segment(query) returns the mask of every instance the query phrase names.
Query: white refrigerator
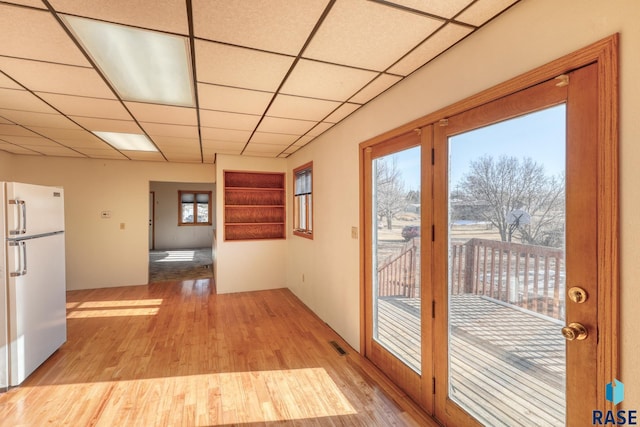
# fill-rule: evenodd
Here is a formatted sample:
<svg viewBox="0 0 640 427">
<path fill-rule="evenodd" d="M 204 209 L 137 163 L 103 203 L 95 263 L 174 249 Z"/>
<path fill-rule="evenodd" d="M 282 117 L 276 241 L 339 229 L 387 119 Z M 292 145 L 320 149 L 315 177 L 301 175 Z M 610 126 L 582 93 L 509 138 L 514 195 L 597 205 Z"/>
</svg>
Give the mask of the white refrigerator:
<svg viewBox="0 0 640 427">
<path fill-rule="evenodd" d="M 19 385 L 66 341 L 66 287 L 65 264 L 64 197 L 63 188 L 40 186 L 20 183 L 0 182 L 0 200 L 2 204 L 0 211 L 0 254 L 0 392 Z"/>
</svg>

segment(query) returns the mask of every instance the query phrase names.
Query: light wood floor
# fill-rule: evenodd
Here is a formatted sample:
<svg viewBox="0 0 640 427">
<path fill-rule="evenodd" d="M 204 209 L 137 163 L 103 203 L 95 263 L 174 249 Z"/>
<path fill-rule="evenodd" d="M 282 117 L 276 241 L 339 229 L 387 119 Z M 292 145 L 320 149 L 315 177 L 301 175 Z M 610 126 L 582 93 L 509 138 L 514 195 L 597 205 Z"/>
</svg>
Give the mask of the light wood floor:
<svg viewBox="0 0 640 427">
<path fill-rule="evenodd" d="M 436 425 L 366 360 L 354 351 L 286 289 L 217 296 L 209 279 L 139 286 L 68 292 L 68 342 L 20 386 L 0 395 L 0 426 L 94 426 L 314 425 L 404 426 Z M 341 356 L 329 342 L 335 341 L 349 354 Z"/>
</svg>

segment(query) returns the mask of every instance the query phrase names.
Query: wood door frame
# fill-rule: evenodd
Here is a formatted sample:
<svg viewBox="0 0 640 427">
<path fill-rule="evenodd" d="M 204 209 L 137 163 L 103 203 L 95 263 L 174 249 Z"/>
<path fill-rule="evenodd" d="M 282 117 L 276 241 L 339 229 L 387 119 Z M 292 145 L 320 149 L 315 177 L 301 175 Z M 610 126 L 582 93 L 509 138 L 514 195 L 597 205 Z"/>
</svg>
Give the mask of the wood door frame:
<svg viewBox="0 0 640 427">
<path fill-rule="evenodd" d="M 597 355 L 600 362 L 596 373 L 597 389 L 597 399 L 604 407 L 596 409 L 614 409 L 613 405 L 605 400 L 605 383 L 619 377 L 619 164 L 618 153 L 619 147 L 618 124 L 619 111 L 618 100 L 619 79 L 618 70 L 618 54 L 619 34 L 614 34 L 586 47 L 484 91 L 368 140 L 360 143 L 360 226 L 364 233 L 367 229 L 365 203 L 366 198 L 365 189 L 366 151 L 375 145 L 411 131 L 433 124 L 452 116 L 512 94 L 578 68 L 594 63 L 598 65 L 598 171 L 597 217 L 598 237 L 597 248 L 598 270 L 598 319 L 599 341 Z M 365 296 L 367 267 L 365 244 L 365 239 L 361 239 L 360 310 L 360 351 L 366 356 L 366 330 L 367 314 Z"/>
<path fill-rule="evenodd" d="M 150 250 L 155 250 L 155 192 L 154 190 L 150 190 L 151 203 L 152 203 L 150 215 L 151 215 L 151 245 Z"/>
<path fill-rule="evenodd" d="M 390 368 L 383 372 L 394 382 L 403 384 L 405 392 L 416 402 L 424 408 L 433 408 L 433 399 L 431 379 L 433 377 L 432 340 L 425 330 L 432 330 L 431 319 L 431 310 L 425 309 L 433 298 L 430 286 L 431 263 L 421 264 L 419 284 L 420 288 L 422 343 L 419 374 L 390 351 L 383 343 L 373 339 L 373 292 L 367 292 L 366 283 L 373 283 L 374 278 L 372 272 L 374 267 L 371 261 L 371 233 L 378 228 L 374 226 L 376 220 L 372 217 L 373 201 L 371 197 L 363 197 L 364 224 L 362 237 L 364 265 L 363 278 L 365 284 L 363 310 L 365 331 L 363 336 L 369 337 L 361 348 L 361 353 L 379 367 L 383 365 Z M 431 150 L 433 142 L 433 125 L 404 133 L 374 146 L 370 146 L 361 152 L 363 164 L 362 194 L 366 195 L 373 181 L 372 161 L 411 148 L 420 148 L 421 165 L 431 164 Z M 421 173 L 420 183 L 422 204 L 425 200 L 431 200 L 432 177 L 428 174 Z M 431 259 L 431 238 L 420 238 L 420 258 Z M 432 209 L 421 209 L 420 222 L 424 230 L 432 221 Z"/>
</svg>

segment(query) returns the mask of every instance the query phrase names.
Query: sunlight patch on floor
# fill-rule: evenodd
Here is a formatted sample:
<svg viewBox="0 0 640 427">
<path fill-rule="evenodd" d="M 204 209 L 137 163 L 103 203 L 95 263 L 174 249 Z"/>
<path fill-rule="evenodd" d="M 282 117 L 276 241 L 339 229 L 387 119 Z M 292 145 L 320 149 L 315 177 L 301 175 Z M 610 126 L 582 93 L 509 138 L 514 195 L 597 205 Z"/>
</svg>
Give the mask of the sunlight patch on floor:
<svg viewBox="0 0 640 427">
<path fill-rule="evenodd" d="M 89 301 L 80 303 L 70 302 L 67 303 L 67 319 L 104 317 L 133 316 L 149 316 L 157 314 L 164 299 L 141 299 L 139 300 L 98 301 Z"/>
<path fill-rule="evenodd" d="M 151 258 L 151 262 L 191 262 L 195 260 L 196 251 L 192 250 L 180 250 L 176 251 L 168 251 L 158 252 L 152 253 Z"/>
</svg>

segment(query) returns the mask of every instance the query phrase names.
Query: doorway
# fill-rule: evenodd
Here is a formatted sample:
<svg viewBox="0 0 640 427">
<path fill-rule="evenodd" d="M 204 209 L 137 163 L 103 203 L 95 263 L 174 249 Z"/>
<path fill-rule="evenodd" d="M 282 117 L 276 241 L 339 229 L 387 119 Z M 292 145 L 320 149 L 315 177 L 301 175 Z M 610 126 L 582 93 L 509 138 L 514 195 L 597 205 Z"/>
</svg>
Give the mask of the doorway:
<svg viewBox="0 0 640 427">
<path fill-rule="evenodd" d="M 213 279 L 213 238 L 215 223 L 215 183 L 196 183 L 151 181 L 149 185 L 150 193 L 149 218 L 150 244 L 153 235 L 153 248 L 149 252 L 149 283 L 180 280 Z M 201 199 L 203 195 L 208 199 L 203 203 Z"/>
<path fill-rule="evenodd" d="M 363 249 L 364 353 L 426 410 L 446 425 L 583 425 L 591 422 L 591 410 L 605 408 L 604 385 L 615 377 L 617 366 L 617 345 L 614 340 L 616 303 L 617 258 L 610 250 L 610 238 L 617 236 L 616 213 L 609 205 L 617 206 L 617 137 L 607 122 L 615 112 L 615 104 L 603 103 L 603 90 L 615 95 L 615 87 L 605 88 L 606 74 L 615 68 L 605 59 L 597 65 L 580 64 L 563 72 L 513 90 L 512 81 L 505 85 L 507 92 L 496 97 L 497 90 L 473 108 L 463 102 L 448 114 L 434 115 L 420 125 L 392 138 L 366 143 L 362 145 L 363 213 L 364 230 Z M 402 185 L 396 186 L 404 204 L 387 222 L 382 206 L 387 198 L 383 190 L 390 178 L 378 172 L 407 156 L 419 160 L 420 214 L 413 225 L 413 243 L 398 248 L 394 254 L 384 255 L 391 236 L 402 237 L 410 196 Z M 405 183 L 417 172 L 402 166 L 399 180 Z M 592 49 L 603 59 L 602 48 L 612 50 L 615 38 Z"/>
</svg>

